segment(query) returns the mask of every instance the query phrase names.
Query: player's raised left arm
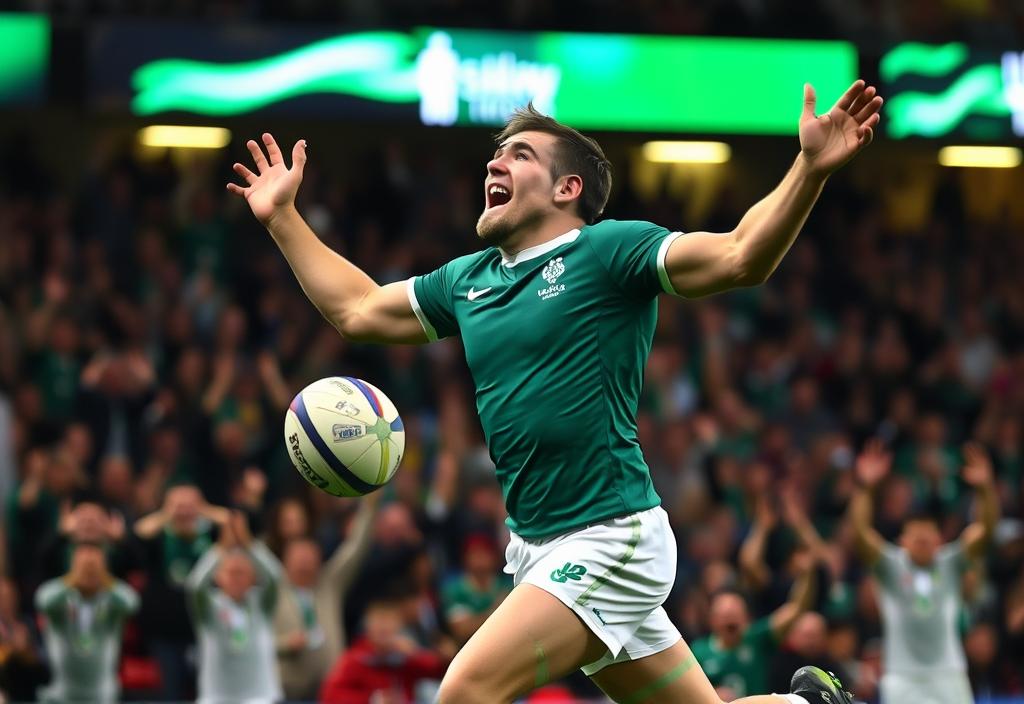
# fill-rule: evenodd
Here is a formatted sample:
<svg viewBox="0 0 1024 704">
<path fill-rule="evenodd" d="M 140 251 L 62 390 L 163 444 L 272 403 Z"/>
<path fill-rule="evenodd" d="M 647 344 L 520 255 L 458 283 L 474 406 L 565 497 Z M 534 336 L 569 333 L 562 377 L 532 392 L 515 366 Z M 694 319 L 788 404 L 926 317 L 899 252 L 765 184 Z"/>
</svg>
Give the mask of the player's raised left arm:
<svg viewBox="0 0 1024 704">
<path fill-rule="evenodd" d="M 253 140 L 246 142 L 254 161 L 256 172 L 237 162 L 232 168 L 247 184 L 227 183 L 227 189 L 233 194 L 244 197 L 254 215 L 267 229 L 287 260 L 304 292 L 325 318 L 346 338 L 357 341 L 387 343 L 425 343 L 428 338 L 409 300 L 404 281 L 380 286 L 365 272 L 322 242 L 301 216 L 295 206 L 295 198 L 302 180 L 306 156 L 306 141 L 300 139 L 293 148 L 291 168 L 286 167 L 280 147 L 269 133 L 263 133 L 263 147 Z"/>
<path fill-rule="evenodd" d="M 810 83 L 804 85 L 804 107 L 799 126 L 801 150 L 789 172 L 772 192 L 749 209 L 733 231 L 726 233 L 693 232 L 678 238 L 669 247 L 665 260 L 666 270 L 675 292 L 688 297 L 698 297 L 731 289 L 763 283 L 775 269 L 796 238 L 816 201 L 828 176 L 852 158 L 872 141 L 874 127 L 878 124 L 882 98 L 876 95 L 876 89 L 858 79 L 826 114 L 815 115 L 816 95 Z"/>
<path fill-rule="evenodd" d="M 982 446 L 975 443 L 968 443 L 964 448 L 965 465 L 962 472 L 963 479 L 974 489 L 977 499 L 978 519 L 964 529 L 961 540 L 966 554 L 971 558 L 979 558 L 983 556 L 995 531 L 1000 515 L 999 499 L 995 484 L 993 468 L 988 455 Z"/>
</svg>

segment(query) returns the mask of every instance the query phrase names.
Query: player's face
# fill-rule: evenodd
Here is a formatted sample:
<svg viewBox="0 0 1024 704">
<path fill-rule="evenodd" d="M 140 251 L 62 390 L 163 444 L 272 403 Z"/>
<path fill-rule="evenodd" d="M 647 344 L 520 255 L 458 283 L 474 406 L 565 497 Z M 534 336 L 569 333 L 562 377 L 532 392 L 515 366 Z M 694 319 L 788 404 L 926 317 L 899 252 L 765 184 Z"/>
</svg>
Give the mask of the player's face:
<svg viewBox="0 0 1024 704">
<path fill-rule="evenodd" d="M 901 546 L 905 549 L 912 562 L 920 566 L 928 566 L 932 564 L 942 543 L 941 535 L 938 526 L 931 521 L 921 520 L 923 521 L 910 521 L 904 526 L 900 539 Z"/>
<path fill-rule="evenodd" d="M 500 246 L 516 232 L 537 224 L 554 211 L 555 182 L 551 172 L 557 138 L 544 132 L 526 131 L 515 134 L 499 145 L 492 160 L 488 162 L 485 183 L 485 206 L 477 225 L 478 236 L 489 244 Z"/>
</svg>

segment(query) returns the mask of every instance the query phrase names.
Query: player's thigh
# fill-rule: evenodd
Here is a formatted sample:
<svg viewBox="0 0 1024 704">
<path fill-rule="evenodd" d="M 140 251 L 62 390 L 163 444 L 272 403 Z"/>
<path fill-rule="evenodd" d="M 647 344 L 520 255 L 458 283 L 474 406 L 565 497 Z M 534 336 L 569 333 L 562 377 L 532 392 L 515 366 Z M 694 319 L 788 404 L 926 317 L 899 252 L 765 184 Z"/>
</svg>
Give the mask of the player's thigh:
<svg viewBox="0 0 1024 704">
<path fill-rule="evenodd" d="M 592 675 L 591 679 L 618 704 L 722 704 L 720 699 L 684 640 L 680 639 L 671 647 L 649 656 L 630 661 L 613 664 Z"/>
<path fill-rule="evenodd" d="M 439 704 L 496 704 L 508 702 L 553 679 L 557 679 L 602 656 L 607 648 L 573 612 L 554 596 L 533 585 L 522 584 L 517 586 L 471 638 L 453 660 L 442 682 L 439 697 Z"/>
</svg>

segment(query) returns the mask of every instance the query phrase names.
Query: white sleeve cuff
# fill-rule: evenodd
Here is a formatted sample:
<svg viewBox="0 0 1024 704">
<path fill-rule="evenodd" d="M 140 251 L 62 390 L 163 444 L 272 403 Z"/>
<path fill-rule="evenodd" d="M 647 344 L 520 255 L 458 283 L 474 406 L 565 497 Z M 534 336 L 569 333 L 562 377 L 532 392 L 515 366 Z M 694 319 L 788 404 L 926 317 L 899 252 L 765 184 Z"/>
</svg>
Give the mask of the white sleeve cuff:
<svg viewBox="0 0 1024 704">
<path fill-rule="evenodd" d="M 439 340 L 434 328 L 430 323 L 426 315 L 419 304 L 416 296 L 414 282 L 416 277 L 410 277 L 407 281 L 406 289 L 408 298 L 412 308 L 424 331 L 429 341 L 432 342 Z"/>
<path fill-rule="evenodd" d="M 659 280 L 662 288 L 665 292 L 673 295 L 680 296 L 673 286 L 666 268 L 666 260 L 668 251 L 671 245 L 676 239 L 685 233 L 678 231 L 671 233 L 664 238 L 659 248 L 657 255 L 657 267 Z"/>
</svg>

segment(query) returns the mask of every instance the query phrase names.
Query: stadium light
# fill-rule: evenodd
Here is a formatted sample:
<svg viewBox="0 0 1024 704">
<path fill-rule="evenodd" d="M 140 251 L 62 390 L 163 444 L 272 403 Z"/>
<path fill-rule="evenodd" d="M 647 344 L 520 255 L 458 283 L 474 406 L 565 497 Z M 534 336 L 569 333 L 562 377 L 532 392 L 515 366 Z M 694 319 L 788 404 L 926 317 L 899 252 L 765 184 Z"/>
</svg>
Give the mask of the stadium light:
<svg viewBox="0 0 1024 704">
<path fill-rule="evenodd" d="M 938 156 L 939 163 L 944 166 L 955 167 L 1000 168 L 1013 168 L 1019 166 L 1022 161 L 1022 153 L 1020 149 L 1015 147 L 981 146 L 948 146 L 941 149 Z"/>
<path fill-rule="evenodd" d="M 642 155 L 647 161 L 659 163 L 696 163 L 717 164 L 729 161 L 731 154 L 731 149 L 728 144 L 721 142 L 695 141 L 652 141 L 644 144 L 642 148 Z"/>
<path fill-rule="evenodd" d="M 181 126 L 167 125 L 153 125 L 141 129 L 139 133 L 139 140 L 144 146 L 155 147 L 189 148 L 198 149 L 218 149 L 227 146 L 232 138 L 229 129 L 217 127 Z"/>
</svg>

